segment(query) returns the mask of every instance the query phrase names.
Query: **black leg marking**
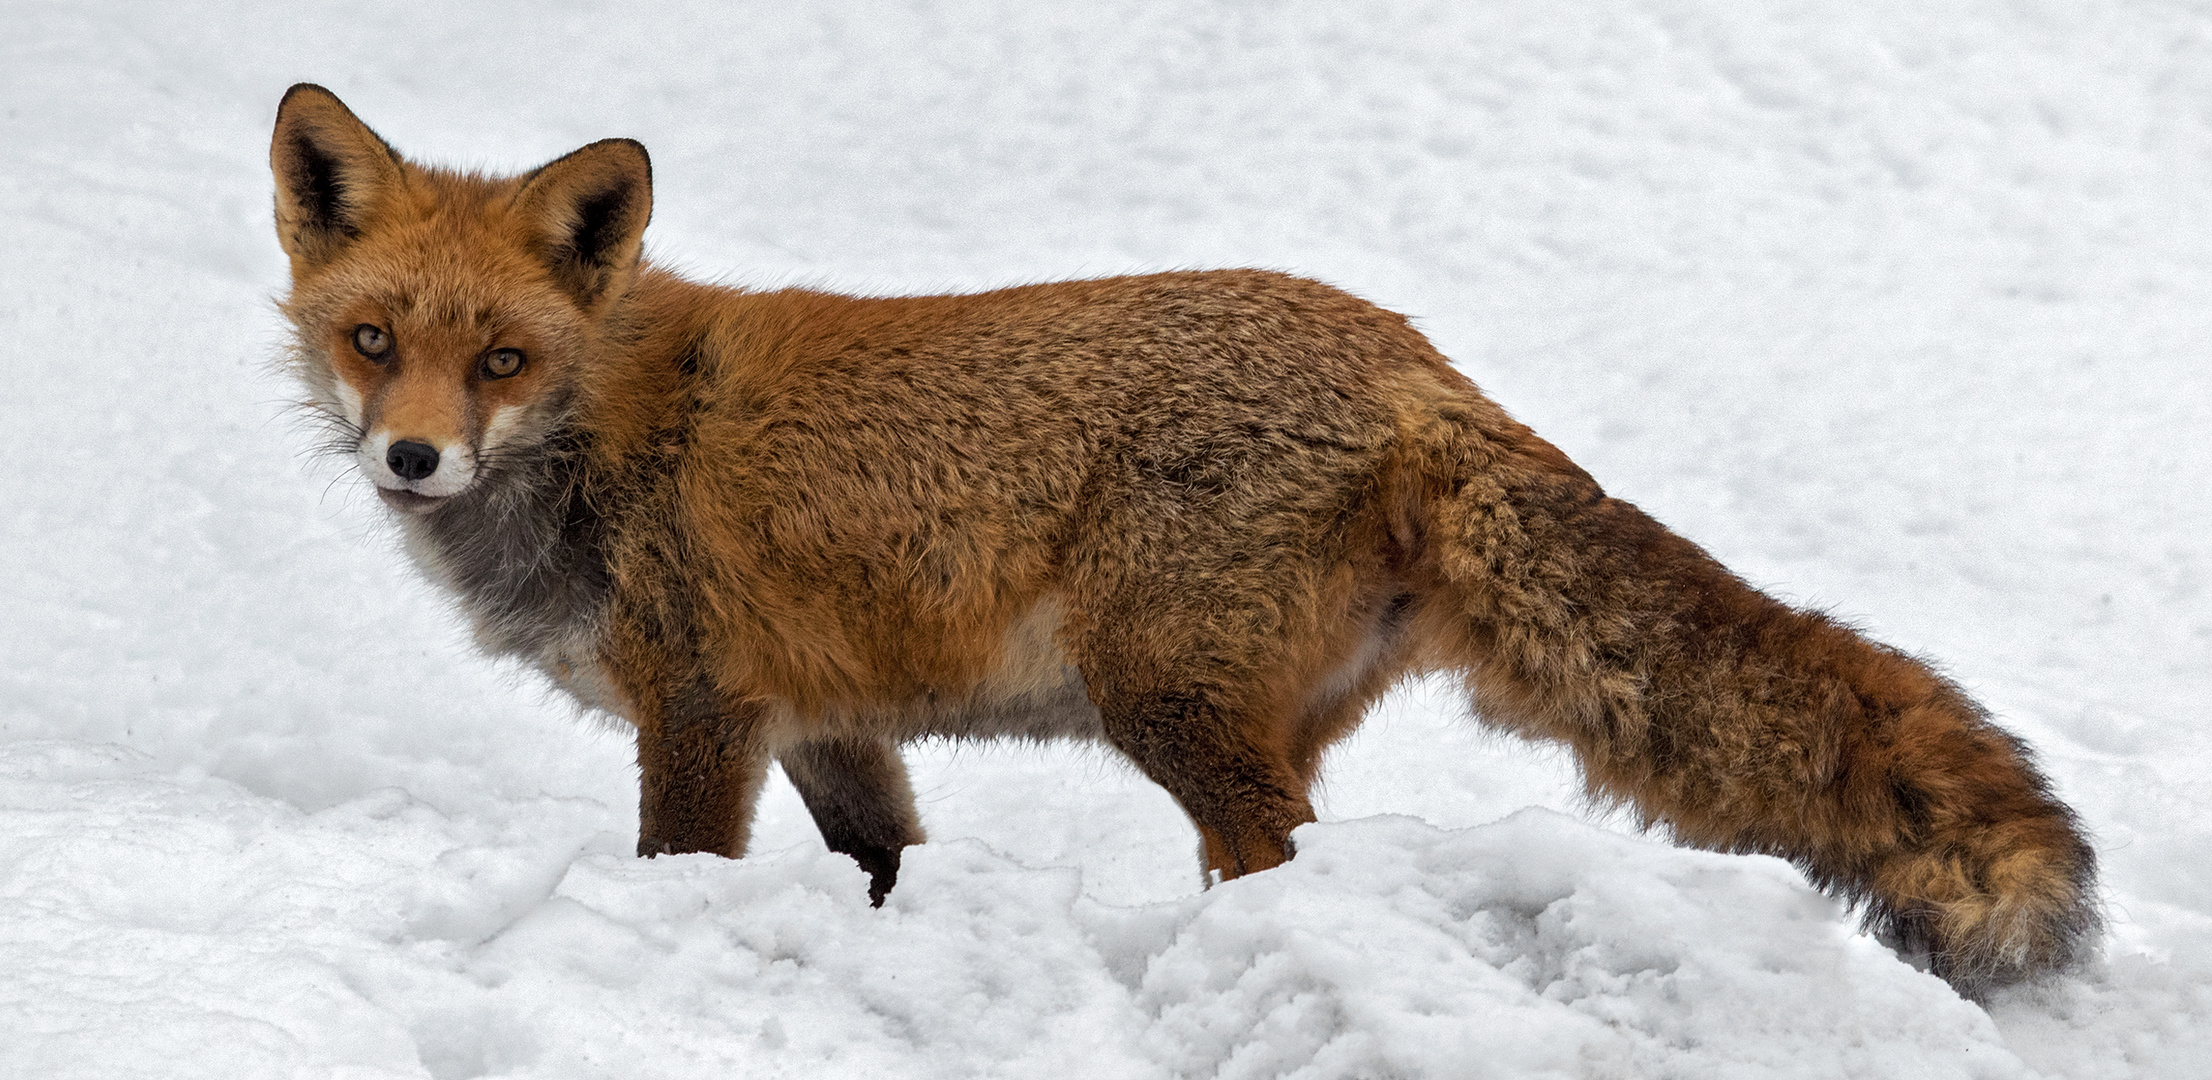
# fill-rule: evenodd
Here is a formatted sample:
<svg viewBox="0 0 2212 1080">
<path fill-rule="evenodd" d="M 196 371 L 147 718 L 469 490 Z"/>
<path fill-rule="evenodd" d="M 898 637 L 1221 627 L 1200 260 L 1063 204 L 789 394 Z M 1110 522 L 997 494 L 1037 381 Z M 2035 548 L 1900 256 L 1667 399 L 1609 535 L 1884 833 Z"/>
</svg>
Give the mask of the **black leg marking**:
<svg viewBox="0 0 2212 1080">
<path fill-rule="evenodd" d="M 784 751 L 779 758 L 830 849 L 852 856 L 870 876 L 871 904 L 879 907 L 896 882 L 903 847 L 923 840 L 905 768 L 894 746 L 881 741 L 857 739 L 827 739 L 801 743 Z"/>
</svg>

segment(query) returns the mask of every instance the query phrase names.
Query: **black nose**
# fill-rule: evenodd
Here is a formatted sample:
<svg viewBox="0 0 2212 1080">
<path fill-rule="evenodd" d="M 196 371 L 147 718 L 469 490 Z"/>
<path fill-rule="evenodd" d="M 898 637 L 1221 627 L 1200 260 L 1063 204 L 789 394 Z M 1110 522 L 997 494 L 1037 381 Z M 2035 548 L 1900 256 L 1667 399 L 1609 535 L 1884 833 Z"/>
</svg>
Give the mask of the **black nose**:
<svg viewBox="0 0 2212 1080">
<path fill-rule="evenodd" d="M 394 443 L 388 449 L 386 463 L 392 472 L 404 480 L 415 481 L 431 475 L 438 467 L 439 455 L 436 449 L 423 442 L 409 440 Z"/>
</svg>

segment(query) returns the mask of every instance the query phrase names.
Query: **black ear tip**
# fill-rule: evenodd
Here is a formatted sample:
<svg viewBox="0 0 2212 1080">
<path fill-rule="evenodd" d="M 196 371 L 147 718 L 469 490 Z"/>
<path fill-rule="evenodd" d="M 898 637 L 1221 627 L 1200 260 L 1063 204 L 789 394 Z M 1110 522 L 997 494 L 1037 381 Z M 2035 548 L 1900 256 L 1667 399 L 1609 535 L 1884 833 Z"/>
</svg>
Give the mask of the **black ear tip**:
<svg viewBox="0 0 2212 1080">
<path fill-rule="evenodd" d="M 639 158 L 645 169 L 647 179 L 650 180 L 651 168 L 650 156 L 645 146 L 637 140 L 628 138 L 610 138 L 596 141 L 587 149 L 605 149 L 632 152 Z"/>
<path fill-rule="evenodd" d="M 295 98 L 302 96 L 318 96 L 335 101 L 337 96 L 323 86 L 309 82 L 300 82 L 292 85 L 285 93 L 280 101 L 280 109 L 292 103 Z"/>
</svg>

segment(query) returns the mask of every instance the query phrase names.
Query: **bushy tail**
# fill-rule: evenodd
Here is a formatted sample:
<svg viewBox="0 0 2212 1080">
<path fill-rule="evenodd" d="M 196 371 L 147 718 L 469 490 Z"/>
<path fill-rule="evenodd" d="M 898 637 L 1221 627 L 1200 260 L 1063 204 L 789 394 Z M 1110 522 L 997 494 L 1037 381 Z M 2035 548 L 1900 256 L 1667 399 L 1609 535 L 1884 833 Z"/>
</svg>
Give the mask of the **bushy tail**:
<svg viewBox="0 0 2212 1080">
<path fill-rule="evenodd" d="M 1924 951 L 1936 972 L 1970 995 L 2075 963 L 2100 923 L 2093 899 L 2094 854 L 2020 742 L 1990 723 L 1982 709 L 1928 666 L 1825 617 L 1775 602 L 1630 504 L 1611 498 L 1554 448 L 1479 400 L 1424 433 L 1408 499 L 1426 597 L 1412 626 L 1431 666 L 1461 670 L 1485 721 L 1574 747 L 1589 791 L 1702 848 L 1778 855 L 1797 863 L 1817 885 L 1862 907 L 1869 928 L 1908 951 Z"/>
</svg>

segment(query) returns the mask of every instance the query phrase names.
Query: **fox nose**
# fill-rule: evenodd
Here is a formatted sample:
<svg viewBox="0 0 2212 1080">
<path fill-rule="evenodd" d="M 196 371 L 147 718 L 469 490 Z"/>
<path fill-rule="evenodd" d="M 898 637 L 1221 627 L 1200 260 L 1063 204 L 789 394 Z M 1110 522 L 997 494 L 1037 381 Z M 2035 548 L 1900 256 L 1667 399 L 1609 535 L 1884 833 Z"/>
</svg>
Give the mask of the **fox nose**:
<svg viewBox="0 0 2212 1080">
<path fill-rule="evenodd" d="M 394 443 L 389 447 L 386 458 L 386 464 L 393 473 L 407 481 L 416 481 L 431 475 L 438 468 L 439 454 L 435 448 L 420 441 L 408 440 Z"/>
</svg>

